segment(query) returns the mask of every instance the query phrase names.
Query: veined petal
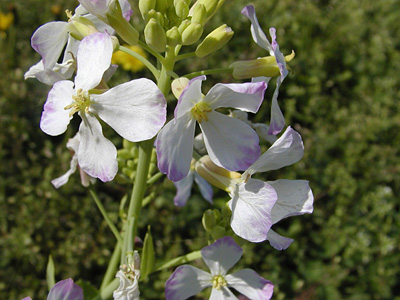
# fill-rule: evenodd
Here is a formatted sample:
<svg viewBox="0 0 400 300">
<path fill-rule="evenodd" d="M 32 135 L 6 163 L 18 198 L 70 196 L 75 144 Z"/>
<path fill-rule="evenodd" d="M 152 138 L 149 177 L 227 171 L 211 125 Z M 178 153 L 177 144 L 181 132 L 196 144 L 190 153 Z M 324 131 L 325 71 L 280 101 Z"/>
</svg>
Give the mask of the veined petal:
<svg viewBox="0 0 400 300">
<path fill-rule="evenodd" d="M 77 74 L 75 78 L 75 86 L 76 90 L 83 89 L 81 90 L 88 91 L 96 87 L 100 82 L 104 73 L 109 67 L 111 63 L 111 58 L 113 50 L 112 40 L 108 34 L 98 32 L 85 37 L 79 45 L 77 56 Z"/>
<path fill-rule="evenodd" d="M 69 114 L 70 109 L 66 110 L 64 108 L 73 102 L 72 96 L 75 92 L 73 88 L 73 82 L 69 81 L 60 81 L 55 83 L 53 87 L 50 91 L 42 113 L 40 124 L 41 130 L 50 135 L 54 136 L 59 135 L 65 132 L 69 123 L 71 118 L 72 118 Z"/>
<path fill-rule="evenodd" d="M 74 283 L 72 279 L 67 279 L 58 282 L 52 287 L 48 295 L 47 300 L 83 300 L 83 291 L 81 287 Z"/>
<path fill-rule="evenodd" d="M 80 139 L 80 143 L 78 153 L 78 162 L 82 170 L 86 172 L 90 176 L 98 178 L 104 182 L 111 181 L 115 176 L 118 170 L 118 166 L 116 158 L 117 156 L 117 151 L 114 145 L 107 139 L 103 135 L 100 123 L 96 118 L 89 113 L 82 116 L 82 121 L 79 129 Z"/>
<path fill-rule="evenodd" d="M 188 175 L 180 181 L 174 182 L 174 184 L 177 190 L 177 192 L 174 198 L 174 204 L 177 206 L 184 206 L 189 198 L 191 194 L 191 191 L 193 183 L 194 175 L 194 171 L 189 171 Z"/>
<path fill-rule="evenodd" d="M 274 285 L 270 281 L 265 279 L 258 274 L 254 270 L 248 269 L 244 269 L 235 273 L 227 275 L 225 278 L 227 280 L 228 286 L 233 288 L 250 299 L 255 300 L 267 300 L 272 297 Z"/>
<path fill-rule="evenodd" d="M 164 124 L 166 119 L 166 101 L 163 95 L 154 82 L 147 79 L 143 78 L 127 82 L 114 87 L 102 94 L 92 94 L 91 98 L 93 102 L 90 106 L 90 111 L 96 114 L 109 125 L 119 134 L 126 139 L 133 142 L 147 140 L 155 136 Z"/>
<path fill-rule="evenodd" d="M 212 285 L 212 278 L 211 274 L 199 269 L 189 265 L 183 265 L 178 267 L 166 282 L 165 292 L 166 300 L 183 300 L 195 295 L 201 291 L 205 288 Z"/>
<path fill-rule="evenodd" d="M 267 238 L 271 246 L 280 251 L 282 250 L 286 250 L 291 244 L 294 240 L 280 235 L 271 229 L 270 230 L 268 233 Z"/>
<path fill-rule="evenodd" d="M 251 242 L 261 242 L 266 240 L 268 232 L 272 225 L 271 211 L 278 197 L 276 192 L 272 186 L 267 183 L 260 180 L 253 179 L 249 179 L 247 183 L 242 183 L 237 185 L 236 190 L 231 194 L 232 198 L 228 203 L 232 211 L 231 226 L 234 232 L 239 236 Z"/>
<path fill-rule="evenodd" d="M 172 120 L 165 125 L 160 131 L 155 142 L 156 146 L 158 165 L 159 170 L 163 173 L 166 174 L 171 181 L 179 181 L 186 177 L 189 171 L 193 153 L 193 144 L 195 128 L 195 120 L 191 118 L 189 113 L 176 120 Z"/>
<path fill-rule="evenodd" d="M 214 111 L 207 113 L 208 121 L 202 121 L 199 125 L 202 130 L 206 147 L 211 160 L 217 165 L 231 171 L 246 170 L 248 166 L 255 162 L 260 155 L 259 139 L 257 133 L 247 124 L 237 119 L 229 117 Z"/>
<path fill-rule="evenodd" d="M 255 113 L 257 112 L 263 100 L 265 91 L 267 87 L 266 82 L 259 82 L 257 83 L 226 84 L 219 83 L 212 87 L 203 100 L 204 101 L 210 104 L 210 108 L 215 109 L 221 107 L 230 107 L 242 110 L 243 111 Z"/>
<path fill-rule="evenodd" d="M 251 31 L 253 39 L 258 45 L 268 51 L 269 51 L 270 55 L 274 55 L 272 47 L 260 26 L 256 15 L 254 6 L 250 5 L 244 8 L 241 12 L 244 15 L 251 21 Z"/>
<path fill-rule="evenodd" d="M 213 190 L 212 186 L 202 177 L 196 172 L 194 172 L 194 179 L 199 188 L 201 194 L 205 200 L 212 204 Z"/>
<path fill-rule="evenodd" d="M 289 126 L 280 138 L 252 165 L 247 169 L 243 177 L 246 177 L 246 173 L 247 174 L 251 175 L 257 172 L 264 172 L 279 169 L 283 167 L 288 166 L 295 163 L 301 159 L 304 152 L 304 148 L 302 140 L 300 134 L 298 133 Z"/>
<path fill-rule="evenodd" d="M 195 104 L 201 101 L 203 97 L 201 90 L 202 80 L 206 80 L 206 76 L 202 75 L 204 76 L 199 76 L 194 78 L 190 80 L 188 84 L 181 94 L 174 112 L 175 119 L 177 119 L 188 112 L 193 108 Z"/>
<path fill-rule="evenodd" d="M 46 69 L 51 69 L 57 61 L 67 41 L 68 37 L 68 23 L 60 21 L 46 23 L 41 26 L 36 30 L 32 36 L 31 40 L 31 44 L 32 48 L 42 56 L 44 67 Z"/>
<path fill-rule="evenodd" d="M 308 181 L 304 180 L 293 180 L 282 179 L 272 182 L 267 182 L 277 191 L 278 199 L 273 208 L 271 213 L 273 224 L 274 224 L 283 219 L 292 216 L 306 214 L 304 213 L 311 214 L 313 211 L 313 194 L 311 189 L 310 189 Z"/>
<path fill-rule="evenodd" d="M 213 276 L 218 275 L 226 275 L 229 269 L 237 263 L 241 257 L 243 253 L 242 248 L 234 241 L 232 237 L 228 236 L 217 240 L 217 241 L 210 245 L 205 247 L 201 250 L 201 254 L 204 261 L 210 269 Z"/>
<path fill-rule="evenodd" d="M 222 287 L 219 289 L 212 288 L 211 294 L 209 300 L 237 300 L 238 298 L 226 287 Z"/>
</svg>

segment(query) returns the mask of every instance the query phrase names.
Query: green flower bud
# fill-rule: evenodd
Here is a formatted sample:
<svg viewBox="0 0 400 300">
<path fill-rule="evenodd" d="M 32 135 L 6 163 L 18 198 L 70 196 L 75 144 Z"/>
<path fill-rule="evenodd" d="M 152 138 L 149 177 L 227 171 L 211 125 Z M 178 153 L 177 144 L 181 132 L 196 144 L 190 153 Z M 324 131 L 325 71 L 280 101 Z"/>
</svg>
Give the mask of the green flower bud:
<svg viewBox="0 0 400 300">
<path fill-rule="evenodd" d="M 174 79 L 171 84 L 171 89 L 176 99 L 180 99 L 179 98 L 181 94 L 188 84 L 189 83 L 189 79 L 185 77 L 181 77 Z"/>
<path fill-rule="evenodd" d="M 168 0 L 156 0 L 155 10 L 159 12 L 164 13 L 167 9 L 169 6 Z"/>
<path fill-rule="evenodd" d="M 70 33 L 75 39 L 80 40 L 89 35 L 98 32 L 98 31 L 94 24 L 88 19 L 83 17 L 76 17 L 71 20 L 69 27 Z"/>
<path fill-rule="evenodd" d="M 117 152 L 117 157 L 125 160 L 128 159 L 132 158 L 133 156 L 131 152 L 127 149 L 123 148 L 125 149 L 119 149 Z"/>
<path fill-rule="evenodd" d="M 179 32 L 178 28 L 175 26 L 174 26 L 166 32 L 167 44 L 170 46 L 176 46 L 176 45 L 181 43 L 181 35 Z"/>
<path fill-rule="evenodd" d="M 205 211 L 202 218 L 202 223 L 204 228 L 207 232 L 211 232 L 215 226 L 216 224 L 216 218 L 214 213 L 213 210 L 209 209 Z"/>
<path fill-rule="evenodd" d="M 226 232 L 225 228 L 222 227 L 217 225 L 217 226 L 214 227 L 211 232 L 212 237 L 216 240 L 221 238 L 225 236 L 226 236 Z"/>
<path fill-rule="evenodd" d="M 162 26 L 158 23 L 156 19 L 152 18 L 153 19 L 150 19 L 146 26 L 144 30 L 145 39 L 148 46 L 155 51 L 160 52 L 161 52 L 165 51 L 166 45 L 166 35 L 164 30 Z"/>
<path fill-rule="evenodd" d="M 125 139 L 123 139 L 123 148 L 130 149 L 136 145 L 136 143 L 129 141 Z"/>
<path fill-rule="evenodd" d="M 198 46 L 196 50 L 196 56 L 200 57 L 201 58 L 206 56 L 211 53 L 216 51 L 223 47 L 232 37 L 234 33 L 231 28 L 225 24 L 217 28 L 208 35 L 206 37 Z"/>
<path fill-rule="evenodd" d="M 189 7 L 185 1 L 183 0 L 177 0 L 175 6 L 175 10 L 176 14 L 179 18 L 184 19 L 188 16 L 189 11 Z"/>
<path fill-rule="evenodd" d="M 139 10 L 144 20 L 146 20 L 146 17 L 150 10 L 155 9 L 156 4 L 156 0 L 139 0 L 138 7 L 139 5 Z"/>
<path fill-rule="evenodd" d="M 138 31 L 123 17 L 122 12 L 119 1 L 114 1 L 109 4 L 109 9 L 106 15 L 107 22 L 118 34 L 125 42 L 131 45 L 137 44 L 139 35 Z"/>
<path fill-rule="evenodd" d="M 174 6 L 170 6 L 166 11 L 166 17 L 171 25 L 172 26 L 177 26 L 182 20 L 177 14 Z"/>
<path fill-rule="evenodd" d="M 151 19 L 153 18 L 157 20 L 157 22 L 159 22 L 161 26 L 164 26 L 165 21 L 163 15 L 159 12 L 158 12 L 153 9 L 148 12 L 146 20 L 146 23 Z"/>
<path fill-rule="evenodd" d="M 187 20 L 183 20 L 179 26 L 178 29 L 179 33 L 182 34 L 185 29 L 190 25 L 190 21 L 186 19 Z"/>
<path fill-rule="evenodd" d="M 191 23 L 182 33 L 182 44 L 185 45 L 190 45 L 196 43 L 200 38 L 203 32 L 203 27 L 201 24 L 197 23 Z"/>
<path fill-rule="evenodd" d="M 207 17 L 207 13 L 204 4 L 199 4 L 194 7 L 194 8 L 192 16 L 192 19 L 191 19 L 193 23 L 199 23 L 203 25 L 205 24 Z"/>
</svg>

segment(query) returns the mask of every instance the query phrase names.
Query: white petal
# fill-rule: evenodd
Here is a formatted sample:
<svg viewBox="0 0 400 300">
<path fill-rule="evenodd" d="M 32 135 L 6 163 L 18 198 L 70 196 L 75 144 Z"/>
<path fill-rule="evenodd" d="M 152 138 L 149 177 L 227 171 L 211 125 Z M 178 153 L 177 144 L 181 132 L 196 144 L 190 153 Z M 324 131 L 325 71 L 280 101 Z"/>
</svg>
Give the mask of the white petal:
<svg viewBox="0 0 400 300">
<path fill-rule="evenodd" d="M 199 188 L 201 194 L 205 200 L 212 204 L 213 190 L 212 186 L 203 178 L 196 172 L 194 174 L 194 179 Z"/>
<path fill-rule="evenodd" d="M 272 297 L 274 285 L 270 281 L 263 278 L 253 270 L 249 269 L 245 269 L 235 273 L 227 275 L 226 278 L 229 287 L 232 287 L 242 294 L 250 299 L 255 300 L 267 300 Z"/>
<path fill-rule="evenodd" d="M 70 176 L 76 171 L 78 162 L 78 158 L 77 154 L 74 154 L 71 160 L 70 165 L 70 169 L 63 175 L 57 178 L 52 180 L 51 182 L 55 188 L 59 188 L 60 187 L 68 182 Z"/>
<path fill-rule="evenodd" d="M 267 87 L 266 82 L 259 82 L 255 83 L 229 84 L 217 84 L 213 87 L 210 90 L 204 98 L 203 101 L 209 103 L 211 108 L 214 109 L 221 107 L 230 107 L 242 110 L 248 112 L 256 113 L 258 110 L 263 100 L 265 91 Z"/>
<path fill-rule="evenodd" d="M 313 211 L 313 194 L 311 189 L 310 189 L 308 181 L 304 180 L 292 180 L 282 179 L 272 182 L 268 182 L 276 191 L 278 195 L 278 199 L 273 208 L 271 213 L 273 224 L 274 224 L 283 219 L 292 216 L 306 214 L 304 213 L 311 214 Z"/>
<path fill-rule="evenodd" d="M 94 15 L 101 18 L 106 18 L 106 14 L 108 10 L 108 6 L 109 0 L 79 0 L 80 4 L 89 12 Z"/>
<path fill-rule="evenodd" d="M 209 300 L 236 300 L 238 299 L 229 289 L 225 287 L 221 287 L 221 289 L 217 289 L 213 288 L 210 296 Z"/>
<path fill-rule="evenodd" d="M 243 175 L 245 178 L 245 174 L 249 174 L 251 175 L 257 172 L 265 172 L 271 170 L 275 170 L 295 163 L 301 159 L 304 152 L 304 148 L 302 140 L 300 134 L 298 133 L 289 126 L 284 133 L 253 165 L 251 165 L 248 169 Z"/>
<path fill-rule="evenodd" d="M 201 90 L 202 81 L 207 78 L 204 76 L 199 76 L 190 80 L 188 84 L 184 90 L 181 94 L 178 101 L 174 114 L 175 119 L 177 119 L 191 110 L 195 104 L 201 101 L 203 97 Z"/>
<path fill-rule="evenodd" d="M 245 170 L 255 161 L 256 161 L 260 154 L 259 139 L 256 132 L 247 124 L 237 119 L 226 116 L 217 112 L 212 111 L 207 113 L 208 121 L 202 121 L 199 126 L 202 130 L 206 147 L 210 157 L 215 164 L 231 171 Z"/>
<path fill-rule="evenodd" d="M 31 78 L 35 78 L 41 82 L 48 85 L 53 85 L 57 82 L 59 81 L 68 79 L 58 72 L 54 72 L 53 70 L 48 69 L 44 69 L 43 61 L 41 59 L 37 64 L 33 65 L 24 75 L 24 79 Z"/>
<path fill-rule="evenodd" d="M 165 293 L 166 300 L 183 300 L 195 295 L 201 291 L 205 288 L 212 285 L 212 278 L 210 274 L 197 268 L 193 267 L 189 265 L 183 265 L 178 267 L 166 282 Z"/>
<path fill-rule="evenodd" d="M 104 93 L 99 95 L 93 94 L 91 98 L 93 102 L 90 106 L 90 111 L 96 114 L 109 125 L 119 134 L 126 139 L 133 142 L 137 142 L 150 139 L 155 136 L 164 124 L 166 119 L 166 99 L 153 81 L 143 78 L 121 84 L 112 88 Z"/>
<path fill-rule="evenodd" d="M 253 39 L 258 45 L 268 51 L 269 51 L 270 55 L 274 55 L 272 47 L 260 26 L 256 15 L 254 6 L 250 5 L 248 6 L 247 6 L 241 11 L 243 15 L 245 15 L 251 22 L 251 31 Z"/>
<path fill-rule="evenodd" d="M 286 250 L 291 244 L 294 240 L 280 235 L 271 229 L 270 229 L 269 233 L 268 231 L 267 239 L 272 247 L 273 247 L 278 250 Z"/>
<path fill-rule="evenodd" d="M 109 67 L 111 63 L 111 58 L 113 50 L 113 47 L 111 39 L 109 35 L 105 33 L 101 33 L 97 32 L 85 37 L 79 45 L 77 56 L 77 74 L 75 78 L 75 84 L 76 90 L 83 89 L 81 90 L 88 91 L 96 87 L 100 82 L 104 73 Z"/>
<path fill-rule="evenodd" d="M 238 262 L 242 255 L 243 251 L 241 247 L 234 241 L 232 237 L 228 236 L 217 240 L 217 241 L 210 245 L 203 248 L 201 251 L 202 258 L 210 269 L 213 276 L 218 275 L 226 275 L 229 269 Z"/>
<path fill-rule="evenodd" d="M 31 41 L 32 48 L 42 56 L 44 67 L 46 69 L 51 69 L 57 61 L 67 41 L 68 37 L 67 30 L 68 32 L 68 22 L 50 22 L 45 24 L 41 26 L 36 30 L 32 36 Z"/>
<path fill-rule="evenodd" d="M 50 135 L 54 136 L 59 135 L 65 132 L 70 121 L 69 110 L 65 110 L 64 108 L 73 102 L 72 96 L 75 92 L 73 88 L 73 82 L 69 81 L 60 81 L 55 83 L 53 87 L 50 91 L 42 113 L 40 124 L 41 130 Z"/>
<path fill-rule="evenodd" d="M 180 181 L 174 182 L 174 184 L 177 190 L 177 192 L 174 198 L 174 204 L 177 206 L 184 206 L 189 198 L 191 194 L 191 191 L 193 183 L 194 175 L 194 171 L 189 171 L 188 175 Z"/>
<path fill-rule="evenodd" d="M 155 142 L 156 146 L 158 165 L 159 170 L 163 173 L 166 174 L 171 181 L 179 181 L 186 177 L 189 171 L 193 153 L 193 145 L 195 126 L 195 122 L 191 117 L 189 113 L 174 121 L 174 119 L 167 123 L 160 131 Z"/>
<path fill-rule="evenodd" d="M 262 181 L 254 179 L 249 179 L 247 183 L 238 184 L 236 190 L 232 193 L 232 198 L 228 203 L 232 211 L 231 226 L 234 232 L 239 236 L 251 242 L 261 242 L 266 240 L 268 231 L 272 225 L 271 211 L 277 199 L 277 194 L 272 186 Z"/>
<path fill-rule="evenodd" d="M 282 76 L 277 77 L 277 83 L 273 96 L 271 106 L 271 116 L 270 123 L 269 134 L 274 135 L 275 135 L 281 132 L 281 131 L 285 125 L 285 119 L 282 112 L 280 108 L 277 100 L 279 93 L 279 88 L 283 80 Z"/>
<path fill-rule="evenodd" d="M 83 118 L 79 129 L 80 139 L 80 143 L 78 153 L 78 161 L 81 168 L 83 170 L 90 176 L 98 178 L 104 182 L 111 181 L 115 176 L 118 170 L 118 166 L 116 158 L 117 156 L 117 152 L 115 146 L 107 139 L 103 135 L 101 126 L 98 120 L 93 116 L 86 114 Z"/>
<path fill-rule="evenodd" d="M 267 141 L 272 144 L 277 140 L 277 137 L 274 135 L 270 135 L 269 132 L 269 126 L 265 124 L 261 123 L 255 123 L 254 122 L 253 127 L 256 131 L 259 137 L 264 140 Z"/>
</svg>

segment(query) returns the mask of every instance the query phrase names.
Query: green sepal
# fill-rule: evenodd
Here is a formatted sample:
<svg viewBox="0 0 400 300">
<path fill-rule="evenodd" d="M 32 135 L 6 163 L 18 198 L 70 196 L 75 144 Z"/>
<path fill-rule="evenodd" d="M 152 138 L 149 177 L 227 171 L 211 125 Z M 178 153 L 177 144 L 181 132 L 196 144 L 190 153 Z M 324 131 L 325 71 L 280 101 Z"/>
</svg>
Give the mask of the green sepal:
<svg viewBox="0 0 400 300">
<path fill-rule="evenodd" d="M 154 270 L 155 264 L 155 254 L 153 240 L 151 233 L 151 230 L 149 225 L 148 228 L 144 241 L 143 245 L 143 249 L 141 257 L 141 264 L 140 268 L 141 274 L 142 279 L 146 281 L 149 274 Z"/>
<path fill-rule="evenodd" d="M 48 263 L 46 269 L 46 279 L 48 287 L 49 292 L 51 289 L 55 284 L 55 269 L 54 262 L 51 255 L 49 255 L 49 258 Z"/>
</svg>

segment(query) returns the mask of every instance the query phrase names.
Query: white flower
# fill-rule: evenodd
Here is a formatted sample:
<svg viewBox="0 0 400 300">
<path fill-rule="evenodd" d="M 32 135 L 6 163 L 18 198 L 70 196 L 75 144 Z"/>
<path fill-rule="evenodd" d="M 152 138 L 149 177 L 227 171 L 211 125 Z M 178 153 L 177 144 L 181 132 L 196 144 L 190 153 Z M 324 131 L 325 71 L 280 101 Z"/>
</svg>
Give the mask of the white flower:
<svg viewBox="0 0 400 300">
<path fill-rule="evenodd" d="M 117 278 L 119 278 L 120 282 L 118 289 L 113 292 L 113 296 L 114 300 L 138 300 L 139 298 L 140 293 L 138 283 L 139 276 L 128 276 L 131 278 L 128 278 L 124 272 L 120 270 L 119 270 L 116 275 Z"/>
</svg>

